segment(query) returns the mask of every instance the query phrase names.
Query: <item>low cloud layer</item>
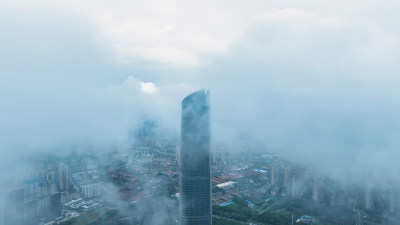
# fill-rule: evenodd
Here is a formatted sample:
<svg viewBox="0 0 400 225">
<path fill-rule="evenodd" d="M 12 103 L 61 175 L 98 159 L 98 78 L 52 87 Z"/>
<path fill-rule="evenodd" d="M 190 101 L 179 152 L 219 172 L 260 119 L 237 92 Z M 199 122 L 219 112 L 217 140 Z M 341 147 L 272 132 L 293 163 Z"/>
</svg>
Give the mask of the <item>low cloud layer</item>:
<svg viewBox="0 0 400 225">
<path fill-rule="evenodd" d="M 396 180 L 400 169 L 395 159 L 399 158 L 399 90 L 399 40 L 397 2 L 362 1 L 322 3 L 317 1 L 264 1 L 238 2 L 150 1 L 142 2 L 121 0 L 112 3 L 105 1 L 59 1 L 55 3 L 47 0 L 14 2 L 5 0 L 0 3 L 0 46 L 2 50 L 0 54 L 0 115 L 0 148 L 4 162 L 18 154 L 31 153 L 66 143 L 85 140 L 100 144 L 124 143 L 129 130 L 142 120 L 149 118 L 157 120 L 163 130 L 172 135 L 179 135 L 180 119 L 180 102 L 186 95 L 203 87 L 211 88 L 213 140 L 234 146 L 245 143 L 264 146 L 268 151 L 278 152 L 293 160 L 297 160 L 339 179 L 347 178 L 373 179 L 377 181 Z"/>
</svg>

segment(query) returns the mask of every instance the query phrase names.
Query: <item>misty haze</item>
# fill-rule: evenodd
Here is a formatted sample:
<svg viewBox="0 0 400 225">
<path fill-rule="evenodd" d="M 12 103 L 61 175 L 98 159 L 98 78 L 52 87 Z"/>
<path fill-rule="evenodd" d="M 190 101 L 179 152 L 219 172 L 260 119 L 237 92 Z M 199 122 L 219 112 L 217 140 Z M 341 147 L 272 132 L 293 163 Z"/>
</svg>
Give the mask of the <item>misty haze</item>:
<svg viewBox="0 0 400 225">
<path fill-rule="evenodd" d="M 251 1 L 180 1 L 162 0 L 132 1 L 0 0 L 0 201 L 0 225 L 292 225 L 395 225 L 400 224 L 400 56 L 399 1 L 360 0 L 323 2 L 309 0 Z"/>
</svg>

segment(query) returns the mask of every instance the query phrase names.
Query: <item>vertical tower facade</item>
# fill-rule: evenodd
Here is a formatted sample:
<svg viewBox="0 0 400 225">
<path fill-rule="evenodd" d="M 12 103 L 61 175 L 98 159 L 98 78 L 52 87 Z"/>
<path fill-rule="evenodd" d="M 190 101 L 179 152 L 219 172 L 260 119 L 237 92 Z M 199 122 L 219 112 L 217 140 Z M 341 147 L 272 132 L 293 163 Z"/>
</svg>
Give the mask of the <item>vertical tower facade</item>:
<svg viewBox="0 0 400 225">
<path fill-rule="evenodd" d="M 212 220 L 211 201 L 210 157 L 210 115 L 209 110 L 210 106 L 210 95 L 208 90 L 203 89 L 192 94 L 186 97 L 182 102 L 181 135 L 181 144 L 180 161 L 181 165 L 180 190 L 180 225 L 211 225 Z"/>
<path fill-rule="evenodd" d="M 315 175 L 313 175 L 313 179 L 312 194 L 312 198 L 314 201 L 318 201 L 319 197 L 320 186 L 319 183 L 320 182 L 318 177 Z"/>
<path fill-rule="evenodd" d="M 68 189 L 69 185 L 69 167 L 63 163 L 59 163 L 58 168 L 58 174 L 59 190 L 62 191 L 66 191 Z"/>
</svg>

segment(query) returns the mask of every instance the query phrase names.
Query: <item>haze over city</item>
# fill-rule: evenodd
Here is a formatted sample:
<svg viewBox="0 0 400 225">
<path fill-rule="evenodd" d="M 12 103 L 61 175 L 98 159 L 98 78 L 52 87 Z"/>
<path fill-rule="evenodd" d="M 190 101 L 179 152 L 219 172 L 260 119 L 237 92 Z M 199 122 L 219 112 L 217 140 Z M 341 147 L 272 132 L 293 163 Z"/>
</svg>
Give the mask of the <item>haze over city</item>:
<svg viewBox="0 0 400 225">
<path fill-rule="evenodd" d="M 399 185 L 400 131 L 400 91 L 400 31 L 398 27 L 400 4 L 396 1 L 341 1 L 323 2 L 310 0 L 290 1 L 125 1 L 96 1 L 0 0 L 0 151 L 0 186 L 8 189 L 11 178 L 17 181 L 24 179 L 27 161 L 45 154 L 61 157 L 84 150 L 106 152 L 112 149 L 122 154 L 130 154 L 134 142 L 132 138 L 146 121 L 154 121 L 158 137 L 180 140 L 181 132 L 181 102 L 188 95 L 203 88 L 210 88 L 211 146 L 222 146 L 231 154 L 242 154 L 255 151 L 261 155 L 272 154 L 345 186 L 355 183 L 376 188 L 386 188 Z"/>
</svg>

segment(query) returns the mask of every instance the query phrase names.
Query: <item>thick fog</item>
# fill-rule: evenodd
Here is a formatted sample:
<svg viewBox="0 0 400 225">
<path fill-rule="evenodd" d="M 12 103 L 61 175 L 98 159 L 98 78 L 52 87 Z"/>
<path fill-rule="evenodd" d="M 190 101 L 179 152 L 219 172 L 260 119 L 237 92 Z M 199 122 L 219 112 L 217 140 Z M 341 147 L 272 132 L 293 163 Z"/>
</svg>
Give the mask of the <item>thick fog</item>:
<svg viewBox="0 0 400 225">
<path fill-rule="evenodd" d="M 4 0 L 0 3 L 0 137 L 1 164 L 3 170 L 19 162 L 19 158 L 44 151 L 62 155 L 76 143 L 89 143 L 96 146 L 127 146 L 129 130 L 145 119 L 155 120 L 166 135 L 179 137 L 181 100 L 190 93 L 204 87 L 211 89 L 212 142 L 227 144 L 231 149 L 257 147 L 266 151 L 274 152 L 340 180 L 357 179 L 379 182 L 397 181 L 400 167 L 397 161 L 400 157 L 399 125 L 399 44 L 400 32 L 397 27 L 399 2 L 391 1 L 382 4 L 378 1 L 336 1 L 331 3 L 314 1 L 268 1 L 232 2 L 150 1 L 143 3 L 128 1 L 109 2 L 105 1 L 60 1 L 56 3 L 44 0 L 15 2 Z"/>
</svg>

